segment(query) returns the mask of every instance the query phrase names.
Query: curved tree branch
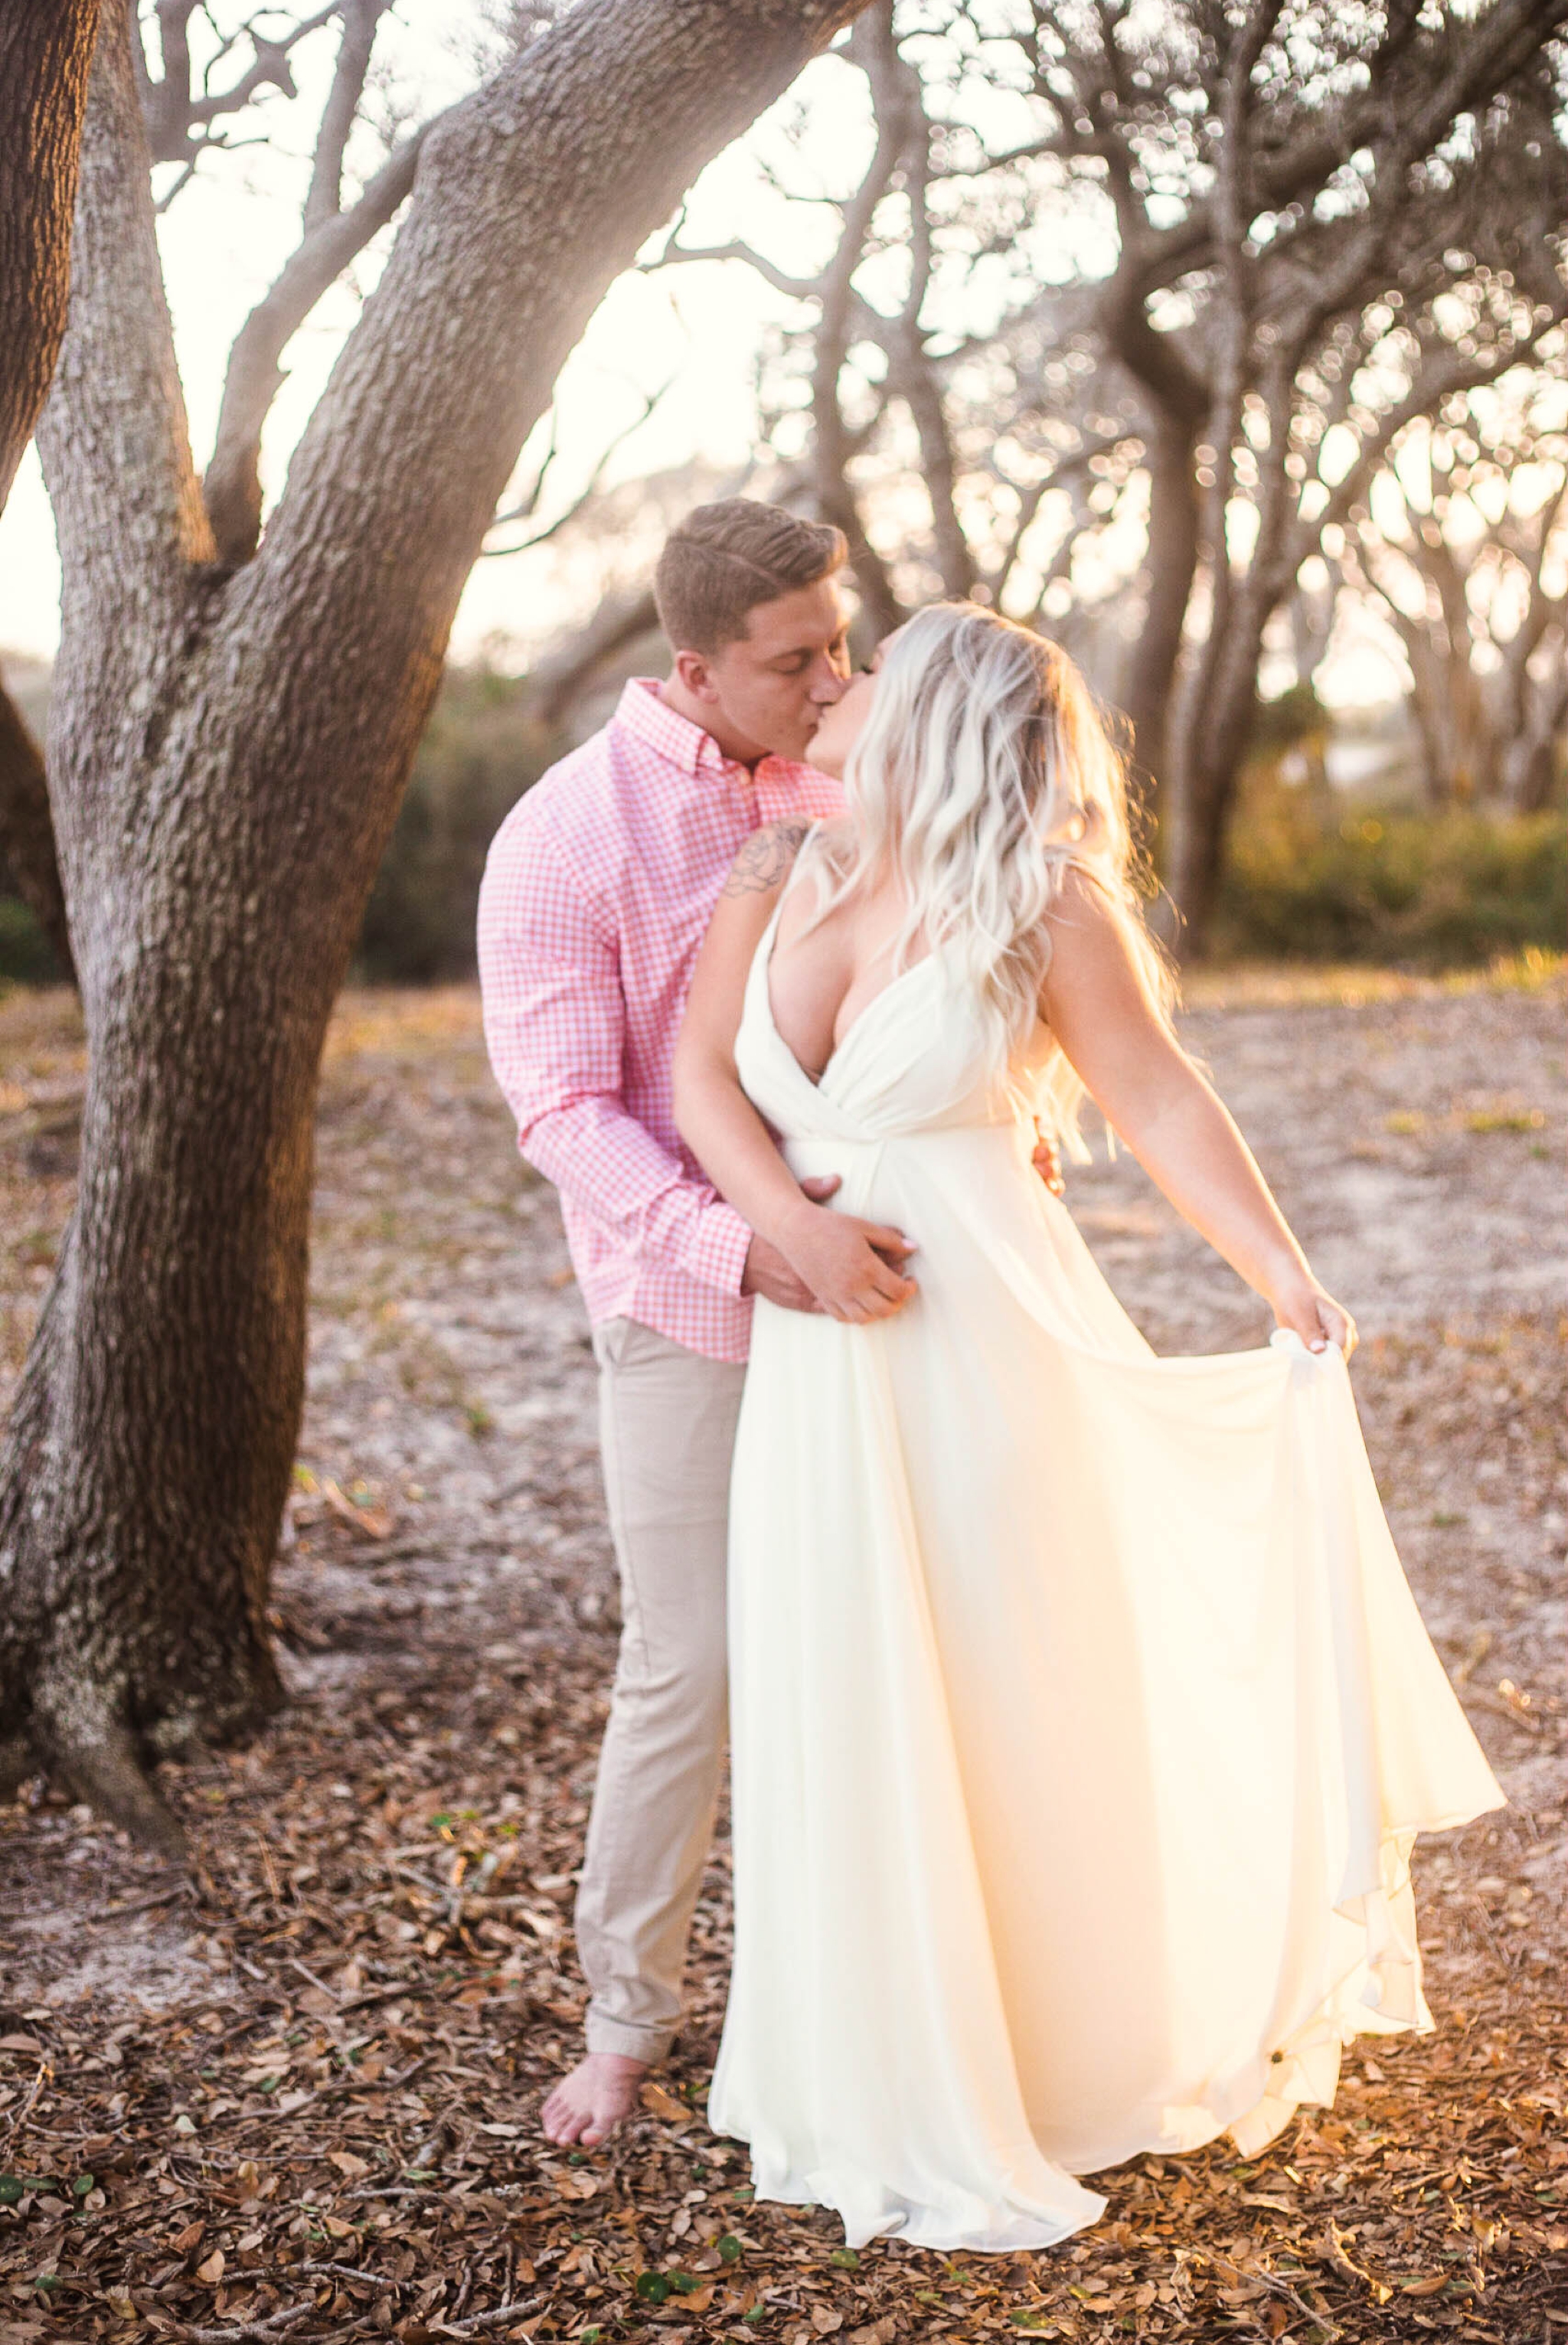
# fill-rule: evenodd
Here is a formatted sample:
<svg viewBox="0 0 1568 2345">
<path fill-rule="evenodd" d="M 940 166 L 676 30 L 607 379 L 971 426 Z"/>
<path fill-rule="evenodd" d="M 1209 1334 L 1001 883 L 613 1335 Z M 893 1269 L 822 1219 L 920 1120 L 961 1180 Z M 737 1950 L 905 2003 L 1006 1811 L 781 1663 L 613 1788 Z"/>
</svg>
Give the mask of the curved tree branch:
<svg viewBox="0 0 1568 2345">
<path fill-rule="evenodd" d="M 260 537 L 260 445 L 265 421 L 285 376 L 280 361 L 286 345 L 343 270 L 398 210 L 412 187 L 421 148 L 438 117 L 418 129 L 394 152 L 349 209 L 321 216 L 307 230 L 268 293 L 248 316 L 230 351 L 211 460 L 205 474 L 204 492 L 219 561 L 232 567 L 249 561 Z"/>
<path fill-rule="evenodd" d="M 266 88 L 276 88 L 288 96 L 296 94 L 290 54 L 298 44 L 323 27 L 342 7 L 345 0 L 334 0 L 275 39 L 260 35 L 253 22 L 242 28 L 252 47 L 251 61 L 231 84 L 216 91 L 210 86 L 211 63 L 198 89 L 188 33 L 190 19 L 199 13 L 199 0 L 158 0 L 160 76 L 152 77 L 138 36 L 136 44 L 137 81 L 152 161 L 194 164 L 205 147 L 228 144 L 211 127 L 223 117 L 242 111 Z M 227 56 L 241 35 L 223 43 L 218 58 Z"/>
<path fill-rule="evenodd" d="M 54 385 L 39 422 L 38 440 L 58 532 L 66 597 L 81 585 L 101 594 L 106 615 L 137 606 L 143 594 L 178 592 L 188 563 L 211 559 L 213 546 L 190 454 L 188 427 L 156 238 L 147 142 L 134 76 L 127 0 L 105 0 L 83 130 L 67 327 Z"/>
<path fill-rule="evenodd" d="M 549 726 L 560 723 L 597 672 L 614 657 L 658 626 L 658 615 L 651 587 L 644 587 L 604 603 L 588 624 L 576 632 L 555 655 L 535 664 L 528 678 L 529 705 L 541 721 Z"/>
<path fill-rule="evenodd" d="M 97 1 L 18 0 L 0 15 L 0 509 L 4 503 L 48 390 L 66 323 L 72 220 L 83 115 L 97 19 Z"/>
<path fill-rule="evenodd" d="M 306 231 L 341 212 L 342 171 L 347 146 L 362 97 L 379 25 L 391 0 L 344 0 L 342 37 L 330 92 L 322 115 L 302 218 Z"/>
</svg>

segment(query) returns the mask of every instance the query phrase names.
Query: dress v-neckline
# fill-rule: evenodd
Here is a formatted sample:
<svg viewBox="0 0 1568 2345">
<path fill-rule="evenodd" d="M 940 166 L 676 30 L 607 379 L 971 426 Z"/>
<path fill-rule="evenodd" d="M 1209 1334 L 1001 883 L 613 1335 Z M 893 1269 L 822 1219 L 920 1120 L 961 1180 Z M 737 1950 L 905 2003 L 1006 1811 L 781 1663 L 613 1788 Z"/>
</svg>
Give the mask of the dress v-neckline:
<svg viewBox="0 0 1568 2345">
<path fill-rule="evenodd" d="M 837 1062 L 868 1018 L 901 984 L 932 965 L 936 957 L 929 951 L 892 977 L 857 1011 L 841 1036 L 833 1042 L 820 1072 L 814 1076 L 781 1034 L 773 1008 L 770 983 L 771 963 L 785 899 L 795 875 L 793 871 L 784 886 L 759 949 L 761 961 L 760 980 L 764 1009 L 772 1032 L 800 1075 L 813 1089 L 820 1090 Z"/>
</svg>

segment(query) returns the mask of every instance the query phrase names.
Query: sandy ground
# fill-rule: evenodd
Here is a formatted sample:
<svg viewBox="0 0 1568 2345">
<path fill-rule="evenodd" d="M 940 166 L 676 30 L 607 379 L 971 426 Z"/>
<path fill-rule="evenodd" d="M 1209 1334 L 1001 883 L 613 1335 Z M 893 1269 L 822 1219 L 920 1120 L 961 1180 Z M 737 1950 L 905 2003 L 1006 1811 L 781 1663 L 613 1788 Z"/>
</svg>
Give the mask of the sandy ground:
<svg viewBox="0 0 1568 2345">
<path fill-rule="evenodd" d="M 525 1173 L 485 1068 L 472 991 L 350 996 L 334 1024 L 321 1102 L 308 1422 L 273 1604 L 293 1705 L 254 1749 L 164 1771 L 200 1853 L 195 1894 L 36 1782 L 0 1815 L 0 2345 L 12 2335 L 266 2331 L 312 2336 L 394 2328 L 413 2345 L 514 2301 L 496 2334 L 815 2337 L 984 2333 L 1405 2337 L 1434 2328 L 1513 2343 L 1563 2334 L 1563 2165 L 1562 1638 L 1568 1484 L 1562 1437 L 1563 1040 L 1562 980 L 1538 968 L 1443 985 L 1357 972 L 1246 972 L 1203 980 L 1184 1028 L 1246 1130 L 1317 1268 L 1361 1325 L 1355 1379 L 1378 1479 L 1422 1612 L 1512 1802 L 1507 1812 L 1422 1848 L 1418 1875 L 1437 2034 L 1353 2059 L 1333 2116 L 1306 2118 L 1253 2168 L 1222 2148 L 1121 2170 L 1105 2225 L 1057 2257 L 945 2259 L 886 2246 L 844 2261 L 828 2218 L 746 2207 L 740 2166 L 694 2118 L 717 2036 L 729 1923 L 722 1840 L 697 1924 L 691 2015 L 664 2094 L 609 2155 L 574 2166 L 535 2147 L 536 2095 L 572 2046 L 582 1997 L 565 1922 L 615 1642 L 616 1598 L 595 1459 L 593 1367 L 552 1193 Z M 18 1369 L 69 1201 L 82 1051 L 68 999 L 14 993 L 0 1008 L 0 1395 Z M 1262 1340 L 1263 1310 L 1124 1159 L 1070 1170 L 1069 1202 L 1114 1286 L 1159 1349 L 1228 1349 Z"/>
</svg>

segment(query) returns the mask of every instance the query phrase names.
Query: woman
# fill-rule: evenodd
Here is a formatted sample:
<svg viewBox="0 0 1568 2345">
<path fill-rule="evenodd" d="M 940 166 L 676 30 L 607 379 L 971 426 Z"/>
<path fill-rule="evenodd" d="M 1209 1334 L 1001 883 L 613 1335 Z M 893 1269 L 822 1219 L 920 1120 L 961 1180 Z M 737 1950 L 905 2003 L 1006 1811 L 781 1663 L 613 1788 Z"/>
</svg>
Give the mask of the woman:
<svg viewBox="0 0 1568 2345">
<path fill-rule="evenodd" d="M 1232 1121 L 1172 1034 L 1167 981 L 1138 913 L 1121 768 L 1079 676 L 1056 647 L 976 606 L 945 604 L 912 618 L 825 718 L 809 754 L 846 781 L 847 822 L 759 837 L 740 857 L 704 944 L 675 1065 L 677 1122 L 718 1188 L 812 1287 L 820 1316 L 759 1307 L 733 1474 L 730 1572 L 736 1956 L 710 2121 L 750 2142 L 758 2196 L 837 2208 L 851 2245 L 881 2231 L 942 2249 L 1044 2246 L 1095 2219 L 1106 2202 L 1074 2179 L 1147 2150 L 1187 2150 L 1226 2130 L 1251 2155 L 1306 2101 L 1329 2102 L 1350 2035 L 1428 2027 L 1407 1859 L 1416 1832 L 1455 1824 L 1502 1802 L 1417 1616 L 1381 1515 L 1349 1390 L 1349 1316 L 1316 1280 Z M 1156 1359 L 1106 1287 L 1064 1209 L 1030 1170 L 1037 1112 L 1072 1146 L 1084 1090 L 1166 1194 L 1274 1308 L 1269 1348 L 1216 1357 Z M 830 1206 L 809 1203 L 798 1183 L 824 1173 L 842 1181 Z"/>
</svg>

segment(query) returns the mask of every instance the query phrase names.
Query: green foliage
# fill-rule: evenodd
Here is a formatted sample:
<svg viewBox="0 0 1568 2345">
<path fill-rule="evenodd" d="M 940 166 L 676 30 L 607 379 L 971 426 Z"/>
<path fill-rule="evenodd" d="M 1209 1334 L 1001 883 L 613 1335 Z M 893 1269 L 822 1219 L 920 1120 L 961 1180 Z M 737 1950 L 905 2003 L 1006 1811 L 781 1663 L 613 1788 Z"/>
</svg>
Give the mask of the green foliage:
<svg viewBox="0 0 1568 2345">
<path fill-rule="evenodd" d="M 453 669 L 447 673 L 368 907 L 352 973 L 361 980 L 419 984 L 470 977 L 474 968 L 473 929 L 479 887 L 491 838 L 513 804 L 569 745 L 526 714 L 524 685 L 484 669 Z M 7 875 L 0 863 L 0 983 L 46 984 L 61 980 L 53 952 L 30 911 L 7 888 Z"/>
<path fill-rule="evenodd" d="M 1330 728 L 1330 719 L 1310 683 L 1298 683 L 1268 700 L 1259 701 L 1255 711 L 1252 731 L 1252 746 L 1256 751 L 1277 753 L 1311 736 L 1324 735 Z"/>
<path fill-rule="evenodd" d="M 1410 963 L 1431 968 L 1481 964 L 1532 946 L 1562 950 L 1568 925 L 1568 838 L 1559 811 L 1528 817 L 1457 810 L 1434 816 L 1325 799 L 1320 792 L 1287 789 L 1270 776 L 1250 780 L 1232 827 L 1211 946 L 1216 955 Z"/>
<path fill-rule="evenodd" d="M 1328 720 L 1308 688 L 1266 704 L 1231 828 L 1213 938 L 1216 955 L 1465 967 L 1534 947 L 1561 950 L 1568 926 L 1568 845 L 1561 811 L 1527 817 L 1465 810 L 1431 816 L 1339 799 L 1319 785 L 1288 788 L 1278 780 L 1278 759 L 1286 747 L 1322 732 Z M 524 685 L 484 669 L 452 669 L 445 679 L 366 913 L 353 973 L 358 980 L 417 985 L 473 975 L 474 911 L 489 842 L 510 807 L 568 745 L 528 714 Z M 0 877 L 0 982 L 46 983 L 59 977 L 46 940 Z M 470 1420 L 476 1439 L 490 1428 Z"/>
<path fill-rule="evenodd" d="M 506 812 L 566 746 L 526 714 L 524 686 L 484 669 L 449 670 L 418 755 L 413 774 L 368 906 L 358 950 L 355 976 L 375 982 L 425 983 L 463 978 L 474 970 L 474 914 L 488 845 Z"/>
<path fill-rule="evenodd" d="M 52 949 L 31 911 L 17 897 L 4 892 L 5 874 L 0 864 L 0 987 L 7 981 L 36 985 L 60 982 L 61 973 Z"/>
</svg>

